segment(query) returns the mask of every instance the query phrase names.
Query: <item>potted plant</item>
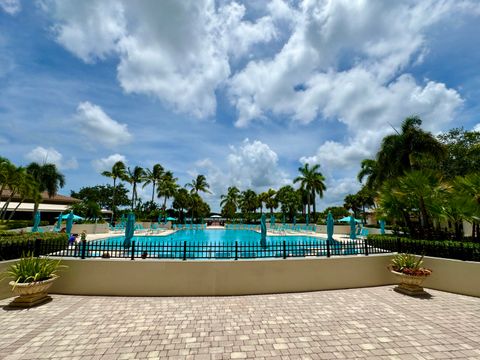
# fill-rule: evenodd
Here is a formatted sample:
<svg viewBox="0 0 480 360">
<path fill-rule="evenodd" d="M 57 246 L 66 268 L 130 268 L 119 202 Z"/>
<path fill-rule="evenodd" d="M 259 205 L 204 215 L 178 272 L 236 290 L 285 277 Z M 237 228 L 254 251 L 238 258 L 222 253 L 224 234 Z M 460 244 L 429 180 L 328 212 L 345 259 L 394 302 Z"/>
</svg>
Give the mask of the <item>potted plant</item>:
<svg viewBox="0 0 480 360">
<path fill-rule="evenodd" d="M 427 268 L 422 267 L 423 261 L 423 255 L 419 258 L 411 254 L 398 254 L 393 257 L 389 269 L 395 276 L 399 282 L 398 286 L 394 288 L 395 291 L 409 295 L 422 295 L 426 294 L 422 286 L 423 283 L 426 278 L 432 274 L 432 270 Z"/>
<path fill-rule="evenodd" d="M 54 281 L 58 277 L 57 273 L 59 269 L 67 266 L 60 265 L 60 261 L 50 259 L 43 257 L 35 257 L 29 253 L 23 257 L 16 263 L 10 266 L 6 273 L 6 277 L 13 278 L 8 285 L 11 285 L 13 293 L 18 296 L 10 303 L 10 306 L 17 307 L 29 307 L 38 305 L 51 299 L 47 294 L 47 290 L 50 288 Z"/>
</svg>

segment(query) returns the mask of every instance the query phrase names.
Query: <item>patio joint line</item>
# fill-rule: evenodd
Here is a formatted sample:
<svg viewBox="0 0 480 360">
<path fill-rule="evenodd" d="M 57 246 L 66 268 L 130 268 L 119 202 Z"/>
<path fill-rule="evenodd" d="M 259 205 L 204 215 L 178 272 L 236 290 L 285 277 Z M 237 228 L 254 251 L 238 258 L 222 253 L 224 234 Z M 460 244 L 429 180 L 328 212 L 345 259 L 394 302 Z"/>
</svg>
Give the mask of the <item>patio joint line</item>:
<svg viewBox="0 0 480 360">
<path fill-rule="evenodd" d="M 16 350 L 23 346 L 40 334 L 46 330 L 64 317 L 64 315 L 70 314 L 76 311 L 79 307 L 78 308 L 79 303 L 84 304 L 90 300 L 83 297 L 78 300 L 59 313 L 55 316 L 50 317 L 44 321 L 41 322 L 40 325 L 30 331 L 19 338 L 13 342 L 2 348 L 0 348 L 0 359 L 12 354 Z M 55 300 L 56 299 L 51 299 L 50 304 Z M 27 311 L 35 309 L 26 309 Z M 21 309 L 16 311 L 22 311 Z M 70 309 L 74 308 L 73 311 Z"/>
</svg>

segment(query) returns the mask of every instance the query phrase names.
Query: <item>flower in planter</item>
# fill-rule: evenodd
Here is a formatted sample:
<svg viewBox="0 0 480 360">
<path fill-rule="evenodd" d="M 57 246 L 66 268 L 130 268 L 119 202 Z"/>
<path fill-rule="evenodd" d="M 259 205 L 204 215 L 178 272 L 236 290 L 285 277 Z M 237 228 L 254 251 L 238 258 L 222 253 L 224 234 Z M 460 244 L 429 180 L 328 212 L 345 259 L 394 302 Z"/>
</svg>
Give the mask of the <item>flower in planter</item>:
<svg viewBox="0 0 480 360">
<path fill-rule="evenodd" d="M 389 267 L 389 269 L 394 271 L 408 275 L 415 276 L 427 276 L 431 275 L 432 271 L 431 269 L 425 268 L 422 267 L 423 261 L 423 255 L 419 260 L 415 255 L 409 254 L 403 253 L 405 254 L 399 254 L 395 255 Z"/>
</svg>

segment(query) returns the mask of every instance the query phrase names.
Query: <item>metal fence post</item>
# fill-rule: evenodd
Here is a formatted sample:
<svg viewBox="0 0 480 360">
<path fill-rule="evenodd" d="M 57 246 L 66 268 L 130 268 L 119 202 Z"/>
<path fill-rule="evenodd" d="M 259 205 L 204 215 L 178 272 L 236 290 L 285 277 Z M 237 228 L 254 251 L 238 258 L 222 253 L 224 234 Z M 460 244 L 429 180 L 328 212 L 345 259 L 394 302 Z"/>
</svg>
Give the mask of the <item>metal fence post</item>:
<svg viewBox="0 0 480 360">
<path fill-rule="evenodd" d="M 235 241 L 235 260 L 238 260 L 238 241 Z"/>
<path fill-rule="evenodd" d="M 81 259 L 85 259 L 86 250 L 87 242 L 86 244 L 86 239 L 82 239 L 84 240 L 81 240 L 82 247 L 81 248 Z"/>
<path fill-rule="evenodd" d="M 187 241 L 184 241 L 183 256 L 183 260 L 186 260 L 187 256 L 186 258 L 187 252 Z"/>
<path fill-rule="evenodd" d="M 287 257 L 286 245 L 286 241 L 284 239 L 283 242 L 283 259 L 286 259 Z"/>
<path fill-rule="evenodd" d="M 368 244 L 367 239 L 364 239 L 364 241 L 365 255 L 367 256 L 369 255 L 368 246 Z"/>
<path fill-rule="evenodd" d="M 135 258 L 135 240 L 133 240 L 132 243 L 131 256 L 131 260 L 134 260 Z"/>
<path fill-rule="evenodd" d="M 35 257 L 39 257 L 40 256 L 40 252 L 41 240 L 42 239 L 39 238 L 35 239 L 34 246 L 34 255 Z"/>
<path fill-rule="evenodd" d="M 327 256 L 329 259 L 330 255 L 330 242 L 328 239 L 326 243 L 327 252 Z"/>
</svg>

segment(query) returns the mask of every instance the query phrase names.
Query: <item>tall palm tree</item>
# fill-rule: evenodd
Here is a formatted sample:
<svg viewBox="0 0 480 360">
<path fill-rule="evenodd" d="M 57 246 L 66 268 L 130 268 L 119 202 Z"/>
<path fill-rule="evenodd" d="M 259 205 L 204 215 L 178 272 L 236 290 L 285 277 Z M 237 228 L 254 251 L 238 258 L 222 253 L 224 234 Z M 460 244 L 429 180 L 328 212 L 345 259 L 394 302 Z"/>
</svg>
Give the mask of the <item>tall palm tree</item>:
<svg viewBox="0 0 480 360">
<path fill-rule="evenodd" d="M 364 159 L 361 163 L 361 169 L 358 174 L 357 178 L 360 183 L 366 178 L 365 186 L 370 189 L 375 189 L 379 187 L 378 180 L 379 174 L 378 165 L 377 161 L 372 159 Z"/>
<path fill-rule="evenodd" d="M 383 140 L 380 149 L 376 156 L 377 166 L 377 178 L 380 183 L 386 179 L 398 177 L 409 171 L 420 168 L 426 163 L 425 158 L 431 157 L 437 159 L 445 157 L 446 151 L 444 146 L 430 133 L 423 131 L 420 127 L 423 121 L 418 117 L 414 116 L 405 119 L 401 126 L 401 132 L 387 136 Z"/>
<path fill-rule="evenodd" d="M 174 177 L 172 171 L 166 171 L 157 185 L 157 195 L 159 198 L 163 196 L 164 198 L 164 202 L 162 208 L 165 215 L 166 209 L 166 203 L 168 199 L 174 196 L 178 188 L 179 187 L 177 183 L 178 179 Z"/>
<path fill-rule="evenodd" d="M 40 193 L 46 191 L 49 197 L 50 198 L 54 197 L 57 193 L 59 189 L 65 185 L 65 178 L 63 174 L 58 171 L 55 164 L 48 164 L 48 163 L 41 165 L 35 162 L 31 162 L 27 167 L 26 170 L 28 174 L 32 175 L 33 179 L 38 183 Z M 34 210 L 33 214 L 38 210 L 39 202 L 35 202 Z"/>
<path fill-rule="evenodd" d="M 116 181 L 117 179 L 122 180 L 126 178 L 126 168 L 125 164 L 121 161 L 117 161 L 112 167 L 111 171 L 105 171 L 100 174 L 102 175 L 113 179 L 113 184 L 112 205 L 112 209 L 111 222 L 113 222 L 115 210 L 115 205 L 116 185 Z"/>
<path fill-rule="evenodd" d="M 307 212 L 310 216 L 310 204 L 313 200 L 314 215 L 316 211 L 315 198 L 317 193 L 321 197 L 323 197 L 323 193 L 326 189 L 324 176 L 319 172 L 320 164 L 314 164 L 311 169 L 307 162 L 303 167 L 299 167 L 298 170 L 301 175 L 294 179 L 294 183 L 300 182 L 300 188 L 306 192 L 307 208 Z"/>
<path fill-rule="evenodd" d="M 34 203 L 40 202 L 41 198 L 41 195 L 38 189 L 38 185 L 31 175 L 25 172 L 19 179 L 18 193 L 20 197 L 20 199 L 17 204 L 17 205 L 10 214 L 8 220 L 12 219 L 15 213 L 20 206 L 26 199 L 30 199 L 34 200 Z"/>
<path fill-rule="evenodd" d="M 257 194 L 253 190 L 249 189 L 247 189 L 241 193 L 239 205 L 241 210 L 244 215 L 248 214 L 251 212 L 256 213 L 256 209 L 258 208 L 258 204 L 259 202 Z"/>
<path fill-rule="evenodd" d="M 143 168 L 138 166 L 134 166 L 136 167 L 132 169 L 129 167 L 127 171 L 127 176 L 126 174 L 125 180 L 131 184 L 132 186 L 132 194 L 131 207 L 132 211 L 134 209 L 137 198 L 137 184 L 139 184 L 142 182 L 145 173 Z"/>
<path fill-rule="evenodd" d="M 144 188 L 149 185 L 152 184 L 152 196 L 151 200 L 153 203 L 154 199 L 155 191 L 156 186 L 161 179 L 164 173 L 164 168 L 159 164 L 155 164 L 152 169 L 153 170 L 147 169 L 145 170 L 145 174 L 143 188 Z"/>
<path fill-rule="evenodd" d="M 270 214 L 273 215 L 273 210 L 278 207 L 278 201 L 276 197 L 276 191 L 272 189 L 268 189 L 264 194 L 264 199 L 266 208 L 270 209 Z"/>
<path fill-rule="evenodd" d="M 231 213 L 235 214 L 239 206 L 240 198 L 240 191 L 237 187 L 233 186 L 232 186 L 227 189 L 227 194 L 223 194 L 220 196 L 221 200 L 220 205 L 223 208 L 228 208 L 230 214 Z"/>
<path fill-rule="evenodd" d="M 206 180 L 206 177 L 203 175 L 198 175 L 195 180 L 194 178 L 191 183 L 187 183 L 185 186 L 186 188 L 190 188 L 192 193 L 198 194 L 198 192 L 212 193 L 209 190 L 210 187 Z"/>
</svg>

